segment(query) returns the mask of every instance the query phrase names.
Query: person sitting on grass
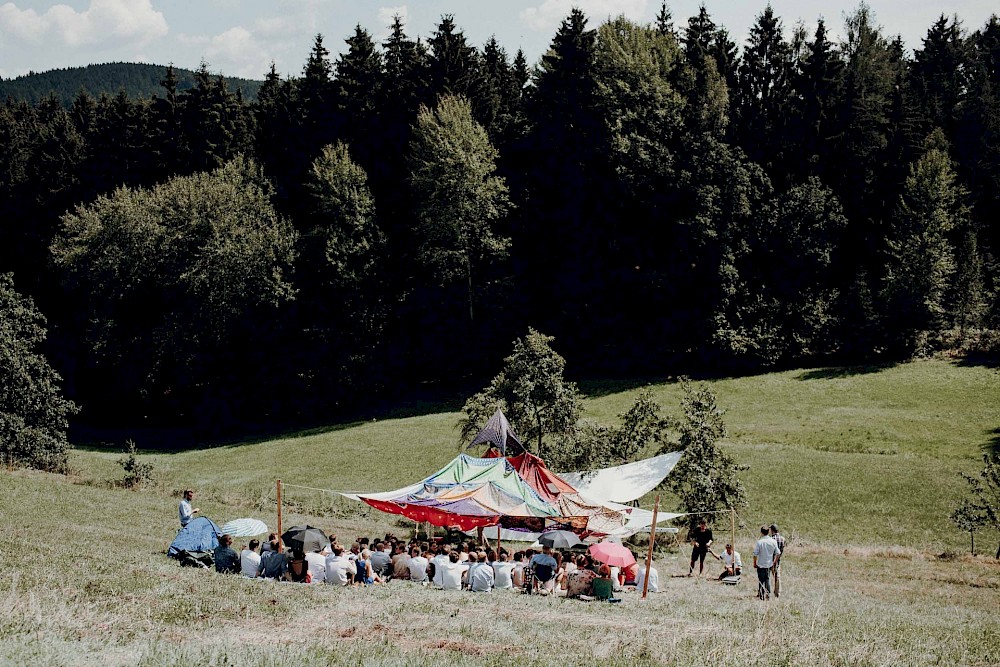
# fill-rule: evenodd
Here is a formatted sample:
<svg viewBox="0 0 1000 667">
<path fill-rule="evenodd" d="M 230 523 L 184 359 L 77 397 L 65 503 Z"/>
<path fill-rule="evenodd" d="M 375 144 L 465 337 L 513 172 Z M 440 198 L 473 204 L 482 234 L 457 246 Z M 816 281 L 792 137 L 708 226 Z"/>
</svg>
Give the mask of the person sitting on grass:
<svg viewBox="0 0 1000 667">
<path fill-rule="evenodd" d="M 260 563 L 257 574 L 258 577 L 273 579 L 279 579 L 283 578 L 288 569 L 288 560 L 281 543 L 280 538 L 275 537 L 273 540 L 269 541 L 269 550 L 262 554 Z"/>
<path fill-rule="evenodd" d="M 364 548 L 355 562 L 356 572 L 354 579 L 355 585 L 360 585 L 369 586 L 374 584 L 376 580 L 371 564 L 371 552 L 366 548 Z"/>
<path fill-rule="evenodd" d="M 260 564 L 261 557 L 258 551 L 260 545 L 260 541 L 256 539 L 252 539 L 246 549 L 242 550 L 240 555 L 241 569 L 243 576 L 250 578 L 255 577 Z"/>
<path fill-rule="evenodd" d="M 567 577 L 566 584 L 567 597 L 572 598 L 577 598 L 582 595 L 593 596 L 592 582 L 597 578 L 597 573 L 592 569 L 578 565 L 577 569 L 569 573 Z M 577 562 L 585 564 L 587 559 L 580 555 Z"/>
<path fill-rule="evenodd" d="M 735 552 L 731 544 L 726 544 L 725 551 L 722 555 L 716 555 L 713 551 L 712 553 L 717 559 L 723 562 L 725 568 L 718 578 L 721 580 L 728 577 L 740 576 L 743 566 L 741 556 L 739 552 Z"/>
<path fill-rule="evenodd" d="M 495 574 L 492 566 L 488 563 L 485 555 L 480 559 L 480 554 L 470 554 L 469 568 L 466 574 L 467 583 L 470 590 L 474 592 L 491 592 L 495 584 Z"/>
<path fill-rule="evenodd" d="M 291 559 L 288 564 L 288 567 L 285 573 L 285 580 L 297 583 L 312 583 L 311 573 L 309 571 L 309 565 L 304 553 L 300 550 L 293 550 Z"/>
<path fill-rule="evenodd" d="M 513 589 L 514 583 L 512 575 L 515 564 L 510 561 L 510 554 L 506 551 L 501 551 L 498 559 L 491 564 L 494 571 L 494 587 L 500 589 Z"/>
<path fill-rule="evenodd" d="M 323 549 L 307 552 L 305 555 L 311 577 L 312 583 L 322 583 L 325 581 L 326 573 L 325 563 L 327 555 L 322 552 L 328 548 L 325 544 Z"/>
<path fill-rule="evenodd" d="M 421 555 L 421 549 L 416 546 L 411 549 L 411 555 L 408 563 L 409 577 L 410 581 L 426 584 L 428 580 L 428 571 L 427 571 L 429 560 L 425 557 Z"/>
<path fill-rule="evenodd" d="M 551 554 L 552 548 L 544 545 L 542 553 L 533 555 L 529 563 L 533 574 L 535 583 L 534 587 L 541 589 L 544 595 L 553 591 L 556 571 L 558 566 L 556 560 Z"/>
<path fill-rule="evenodd" d="M 403 580 L 409 579 L 409 570 L 408 566 L 409 556 L 406 550 L 406 545 L 402 542 L 398 542 L 395 547 L 396 552 L 392 558 L 392 563 L 393 567 L 392 574 L 392 579 Z"/>
<path fill-rule="evenodd" d="M 636 591 L 641 593 L 646 585 L 646 570 L 645 561 L 638 565 L 635 583 Z M 653 593 L 658 592 L 658 571 L 652 564 L 650 565 L 647 592 Z"/>
<path fill-rule="evenodd" d="M 462 590 L 463 576 L 468 568 L 465 563 L 459 562 L 460 555 L 453 550 L 449 555 L 448 561 L 438 567 L 435 574 L 439 579 L 441 588 L 445 590 Z"/>
<path fill-rule="evenodd" d="M 326 583 L 332 585 L 348 586 L 353 580 L 357 570 L 354 562 L 344 556 L 344 547 L 337 543 L 332 546 L 332 554 L 326 558 L 325 564 L 326 572 Z"/>
<path fill-rule="evenodd" d="M 233 541 L 231 536 L 227 534 L 223 534 L 220 538 L 219 546 L 214 551 L 214 559 L 215 567 L 217 572 L 238 574 L 240 571 L 240 556 L 231 546 Z"/>
</svg>

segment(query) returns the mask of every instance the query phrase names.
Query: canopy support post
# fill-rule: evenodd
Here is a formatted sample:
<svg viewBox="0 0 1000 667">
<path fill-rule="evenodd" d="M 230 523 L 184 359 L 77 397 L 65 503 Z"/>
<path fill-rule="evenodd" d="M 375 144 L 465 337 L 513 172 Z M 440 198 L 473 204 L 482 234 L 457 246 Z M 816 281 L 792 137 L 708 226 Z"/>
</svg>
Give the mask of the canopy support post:
<svg viewBox="0 0 1000 667">
<path fill-rule="evenodd" d="M 278 479 L 276 485 L 277 513 L 277 532 L 279 539 L 282 534 L 282 483 L 280 479 Z"/>
<path fill-rule="evenodd" d="M 646 563 L 646 569 L 643 583 L 642 600 L 646 599 L 647 595 L 651 570 L 652 558 L 657 520 L 658 508 L 661 496 L 657 495 L 654 507 L 651 527 L 650 528 L 650 537 Z"/>
<path fill-rule="evenodd" d="M 736 517 L 735 508 L 730 508 L 731 526 L 731 540 L 733 555 L 732 554 L 733 570 L 733 576 L 736 576 L 736 563 L 735 559 L 736 549 L 735 533 Z"/>
</svg>

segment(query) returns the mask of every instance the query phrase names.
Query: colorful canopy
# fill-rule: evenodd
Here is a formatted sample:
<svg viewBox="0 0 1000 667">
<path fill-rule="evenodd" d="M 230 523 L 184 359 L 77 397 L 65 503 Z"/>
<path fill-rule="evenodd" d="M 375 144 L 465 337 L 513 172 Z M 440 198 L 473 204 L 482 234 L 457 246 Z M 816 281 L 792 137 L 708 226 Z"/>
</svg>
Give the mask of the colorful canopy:
<svg viewBox="0 0 1000 667">
<path fill-rule="evenodd" d="M 375 494 L 358 494 L 358 498 L 379 510 L 405 516 L 416 521 L 426 521 L 439 526 L 456 526 L 462 530 L 495 525 L 505 518 L 516 524 L 518 520 L 527 521 L 533 526 L 546 525 L 548 520 L 558 523 L 561 518 L 557 508 L 545 500 L 528 485 L 505 458 L 476 458 L 461 454 L 443 468 L 418 484 L 409 486 L 394 492 Z"/>
</svg>

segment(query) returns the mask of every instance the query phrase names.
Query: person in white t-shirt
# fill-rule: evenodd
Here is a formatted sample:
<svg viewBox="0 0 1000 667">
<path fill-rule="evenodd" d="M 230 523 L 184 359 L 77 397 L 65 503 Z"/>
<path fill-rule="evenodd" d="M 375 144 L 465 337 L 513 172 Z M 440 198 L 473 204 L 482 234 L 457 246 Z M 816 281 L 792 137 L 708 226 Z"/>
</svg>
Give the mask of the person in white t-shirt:
<svg viewBox="0 0 1000 667">
<path fill-rule="evenodd" d="M 318 551 L 314 551 L 305 553 L 305 559 L 308 565 L 308 569 L 311 576 L 311 583 L 324 583 L 326 576 L 326 556 Z"/>
<path fill-rule="evenodd" d="M 740 576 L 743 565 L 741 556 L 739 552 L 734 551 L 732 544 L 726 544 L 724 553 L 716 556 L 724 565 L 724 570 L 718 577 L 720 580 L 732 576 Z"/>
<path fill-rule="evenodd" d="M 442 587 L 443 586 L 441 578 L 442 567 L 449 562 L 449 557 L 452 551 L 451 545 L 443 545 L 441 551 L 429 561 L 434 564 L 434 571 L 433 584 L 438 587 Z"/>
<path fill-rule="evenodd" d="M 411 556 L 408 562 L 409 575 L 410 581 L 425 583 L 428 581 L 427 573 L 428 559 L 422 555 L 418 547 L 414 547 L 411 551 Z"/>
<path fill-rule="evenodd" d="M 338 544 L 334 544 L 332 549 L 333 553 L 325 559 L 325 583 L 332 585 L 336 585 L 347 586 L 351 584 L 357 571 L 355 563 L 344 555 L 344 549 L 342 545 Z"/>
<path fill-rule="evenodd" d="M 259 540 L 253 538 L 249 543 L 247 548 L 242 550 L 240 554 L 241 571 L 242 575 L 252 579 L 256 576 L 260 563 L 261 557 L 257 550 L 260 545 Z"/>
<path fill-rule="evenodd" d="M 658 587 L 658 572 L 655 566 L 651 565 L 649 571 L 649 579 L 647 591 L 651 593 L 659 592 Z M 646 567 L 644 562 L 639 564 L 636 577 L 636 591 L 641 593 L 645 585 L 646 575 Z"/>
<path fill-rule="evenodd" d="M 513 575 L 514 563 L 510 562 L 510 554 L 504 550 L 500 555 L 499 560 L 492 562 L 492 567 L 494 571 L 494 587 L 500 589 L 511 589 L 514 587 L 512 573 Z"/>
<path fill-rule="evenodd" d="M 448 561 L 440 566 L 435 573 L 435 578 L 440 573 L 441 588 L 445 590 L 462 590 L 463 576 L 468 569 L 468 565 L 459 561 L 459 554 L 455 552 L 450 552 Z"/>
</svg>

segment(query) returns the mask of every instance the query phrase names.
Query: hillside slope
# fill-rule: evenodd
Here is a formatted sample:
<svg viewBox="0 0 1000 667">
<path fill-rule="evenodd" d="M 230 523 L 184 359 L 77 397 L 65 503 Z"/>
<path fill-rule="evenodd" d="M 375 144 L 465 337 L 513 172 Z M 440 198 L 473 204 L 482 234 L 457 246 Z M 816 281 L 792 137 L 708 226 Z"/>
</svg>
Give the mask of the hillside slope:
<svg viewBox="0 0 1000 667">
<path fill-rule="evenodd" d="M 97 98 L 103 93 L 113 96 L 123 89 L 130 98 L 147 98 L 154 94 L 162 97 L 163 89 L 160 83 L 166 72 L 166 66 L 138 63 L 109 63 L 58 69 L 24 75 L 12 79 L 0 80 L 0 101 L 10 99 L 27 101 L 32 104 L 53 94 L 65 106 L 69 106 L 80 90 L 85 90 Z M 249 100 L 255 99 L 262 82 L 234 77 L 225 77 L 230 91 L 242 90 L 244 97 Z M 185 90 L 196 86 L 194 71 L 174 67 L 178 80 L 178 90 Z"/>
</svg>

